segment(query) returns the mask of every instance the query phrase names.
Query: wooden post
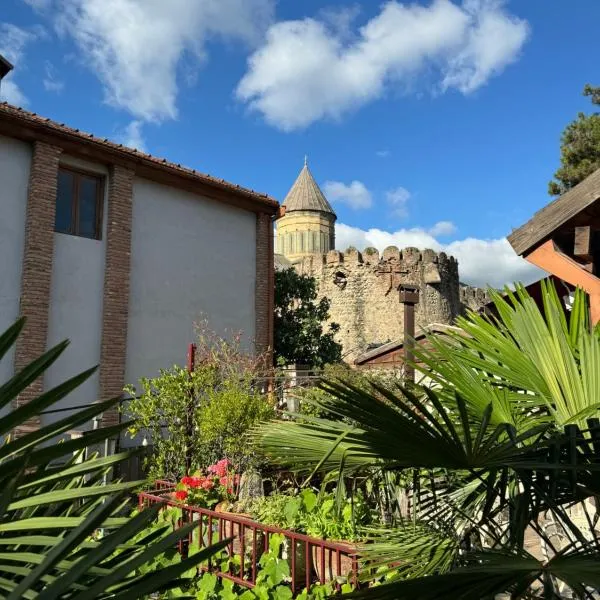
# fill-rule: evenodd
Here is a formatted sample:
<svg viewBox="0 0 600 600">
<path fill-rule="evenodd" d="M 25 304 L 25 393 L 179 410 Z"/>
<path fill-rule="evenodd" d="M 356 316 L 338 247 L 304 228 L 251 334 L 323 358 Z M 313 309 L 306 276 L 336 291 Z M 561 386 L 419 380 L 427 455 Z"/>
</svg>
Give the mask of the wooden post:
<svg viewBox="0 0 600 600">
<path fill-rule="evenodd" d="M 414 383 L 415 379 L 415 372 L 412 363 L 414 359 L 415 314 L 415 306 L 419 301 L 419 292 L 416 286 L 402 284 L 399 288 L 399 293 L 400 303 L 404 305 L 404 338 L 403 342 L 404 352 L 404 370 L 405 380 L 409 380 Z"/>
</svg>

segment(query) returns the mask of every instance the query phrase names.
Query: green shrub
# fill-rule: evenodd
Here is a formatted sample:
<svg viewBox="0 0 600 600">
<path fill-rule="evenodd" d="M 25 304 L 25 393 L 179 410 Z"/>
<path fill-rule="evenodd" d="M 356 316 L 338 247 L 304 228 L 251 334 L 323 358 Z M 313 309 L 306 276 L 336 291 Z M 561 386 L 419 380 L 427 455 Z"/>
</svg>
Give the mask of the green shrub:
<svg viewBox="0 0 600 600">
<path fill-rule="evenodd" d="M 204 468 L 224 457 L 228 458 L 238 472 L 257 465 L 259 460 L 250 441 L 244 439 L 249 427 L 274 417 L 274 401 L 257 386 L 265 358 L 253 355 L 240 347 L 240 336 L 234 336 L 230 339 L 221 338 L 202 326 L 199 334 L 195 366 L 192 373 L 178 366 L 160 371 L 159 377 L 141 379 L 138 387 L 127 386 L 126 391 L 132 398 L 125 411 L 136 419 L 129 430 L 131 436 L 143 435 L 150 438 L 154 451 L 147 461 L 148 476 L 153 479 L 165 478 L 178 479 L 186 473 L 186 460 L 191 472 Z"/>
</svg>

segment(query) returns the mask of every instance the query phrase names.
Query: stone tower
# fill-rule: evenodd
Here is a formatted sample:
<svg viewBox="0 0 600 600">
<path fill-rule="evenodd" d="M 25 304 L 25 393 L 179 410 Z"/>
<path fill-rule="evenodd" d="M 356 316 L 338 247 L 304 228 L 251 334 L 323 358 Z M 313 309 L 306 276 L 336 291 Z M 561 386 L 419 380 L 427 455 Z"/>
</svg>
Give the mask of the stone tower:
<svg viewBox="0 0 600 600">
<path fill-rule="evenodd" d="M 452 324 L 461 311 L 459 288 L 458 263 L 453 257 L 427 249 L 387 247 L 381 255 L 375 248 L 367 248 L 363 253 L 351 248 L 342 253 L 333 251 L 321 256 L 307 256 L 294 266 L 299 272 L 314 277 L 317 282 L 319 298 L 326 297 L 330 302 L 330 321 L 340 324 L 340 330 L 336 337 L 343 347 L 343 354 L 346 361 L 351 362 L 370 347 L 403 338 L 404 330 L 403 311 L 399 301 L 398 288 L 400 284 L 409 284 L 419 288 L 419 302 L 416 307 L 416 327 L 423 327 L 432 323 Z"/>
<path fill-rule="evenodd" d="M 277 222 L 276 245 L 277 253 L 294 263 L 309 255 L 323 255 L 335 248 L 335 227 L 336 215 L 311 173 L 306 161 L 295 182 L 282 203 L 285 208 L 285 214 Z"/>
</svg>

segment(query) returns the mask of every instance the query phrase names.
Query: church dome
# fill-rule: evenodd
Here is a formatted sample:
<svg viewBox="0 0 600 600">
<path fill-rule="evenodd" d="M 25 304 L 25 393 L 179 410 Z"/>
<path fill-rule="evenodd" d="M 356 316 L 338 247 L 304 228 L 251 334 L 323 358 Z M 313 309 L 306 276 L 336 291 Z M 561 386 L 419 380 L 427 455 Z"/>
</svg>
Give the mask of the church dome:
<svg viewBox="0 0 600 600">
<path fill-rule="evenodd" d="M 285 207 L 286 214 L 295 211 L 310 211 L 327 213 L 335 217 L 335 213 L 311 173 L 305 160 L 303 168 L 282 203 Z"/>
</svg>

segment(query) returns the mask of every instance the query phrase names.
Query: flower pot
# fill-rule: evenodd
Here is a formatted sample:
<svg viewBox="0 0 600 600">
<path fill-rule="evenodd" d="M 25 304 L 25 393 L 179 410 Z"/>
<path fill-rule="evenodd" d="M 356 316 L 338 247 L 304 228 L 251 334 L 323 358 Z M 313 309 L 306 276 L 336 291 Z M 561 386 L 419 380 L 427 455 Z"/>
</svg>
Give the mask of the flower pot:
<svg viewBox="0 0 600 600">
<path fill-rule="evenodd" d="M 313 567 L 319 580 L 326 582 L 341 578 L 345 580 L 351 572 L 353 564 L 352 557 L 345 554 L 340 554 L 338 564 L 338 552 L 327 548 L 323 548 L 319 546 L 313 546 L 312 551 L 312 557 Z"/>
</svg>

